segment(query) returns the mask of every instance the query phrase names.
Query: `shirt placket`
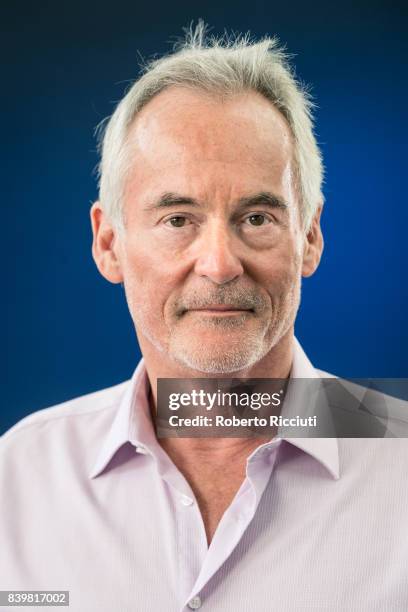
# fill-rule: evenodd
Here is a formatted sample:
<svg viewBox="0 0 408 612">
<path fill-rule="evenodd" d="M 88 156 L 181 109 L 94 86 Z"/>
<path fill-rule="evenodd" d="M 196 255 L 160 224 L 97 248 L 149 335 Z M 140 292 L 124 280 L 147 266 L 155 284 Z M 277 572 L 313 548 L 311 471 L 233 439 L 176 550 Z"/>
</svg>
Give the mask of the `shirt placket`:
<svg viewBox="0 0 408 612">
<path fill-rule="evenodd" d="M 193 492 L 187 481 L 176 467 L 165 454 L 160 451 L 156 454 L 156 464 L 161 477 L 168 487 L 171 496 L 176 528 L 175 538 L 177 550 L 177 563 L 178 567 L 177 578 L 177 590 L 179 594 L 180 608 L 184 609 L 183 603 L 191 592 L 199 575 L 208 551 L 208 547 L 205 528 L 199 507 Z M 195 600 L 191 605 L 196 605 L 199 600 Z"/>
<path fill-rule="evenodd" d="M 197 579 L 189 593 L 184 600 L 184 604 L 181 610 L 187 612 L 193 609 L 205 609 L 205 596 L 203 592 L 212 577 L 229 557 L 240 541 L 248 526 L 253 519 L 263 493 L 271 475 L 275 462 L 280 441 L 276 440 L 258 448 L 254 454 L 247 461 L 246 477 L 233 501 L 222 517 L 209 548 L 204 551 L 204 547 L 201 548 L 199 558 L 200 567 Z M 204 525 L 196 503 L 198 517 L 191 514 L 189 518 L 200 521 Z M 194 546 L 194 539 L 185 542 L 186 550 Z M 189 558 L 185 556 L 180 561 L 183 566 Z M 192 526 L 193 531 L 197 534 L 197 526 Z M 187 575 L 188 570 L 184 567 L 183 572 Z M 197 565 L 194 570 L 197 572 Z"/>
</svg>

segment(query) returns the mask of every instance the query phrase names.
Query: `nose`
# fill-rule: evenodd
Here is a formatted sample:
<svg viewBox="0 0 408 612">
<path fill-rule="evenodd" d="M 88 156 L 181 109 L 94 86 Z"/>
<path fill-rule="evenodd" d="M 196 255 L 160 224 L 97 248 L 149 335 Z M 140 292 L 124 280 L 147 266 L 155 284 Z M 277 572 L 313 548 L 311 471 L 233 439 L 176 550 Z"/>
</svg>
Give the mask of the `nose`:
<svg viewBox="0 0 408 612">
<path fill-rule="evenodd" d="M 231 231 L 221 222 L 211 224 L 203 233 L 198 248 L 194 270 L 197 275 L 204 277 L 219 285 L 227 283 L 242 275 L 244 270 L 240 259 L 237 254 L 237 248 L 239 245 L 235 244 L 237 238 L 231 235 Z"/>
</svg>

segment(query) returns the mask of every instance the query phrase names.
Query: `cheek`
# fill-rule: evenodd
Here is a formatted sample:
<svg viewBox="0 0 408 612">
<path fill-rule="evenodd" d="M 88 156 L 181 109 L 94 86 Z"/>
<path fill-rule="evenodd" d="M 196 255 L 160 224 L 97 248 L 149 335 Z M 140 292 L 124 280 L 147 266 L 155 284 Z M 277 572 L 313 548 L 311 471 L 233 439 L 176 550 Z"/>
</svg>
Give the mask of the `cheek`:
<svg viewBox="0 0 408 612">
<path fill-rule="evenodd" d="M 302 264 L 302 259 L 300 249 L 296 240 L 289 238 L 286 242 L 267 254 L 263 254 L 262 259 L 257 266 L 259 277 L 259 282 L 266 287 L 272 298 L 272 300 L 280 295 L 288 293 L 300 283 Z"/>
<path fill-rule="evenodd" d="M 156 252 L 145 249 L 137 249 L 133 248 L 127 250 L 122 264 L 127 299 L 133 318 L 137 319 L 143 316 L 144 320 L 148 319 L 156 322 L 162 319 L 166 303 L 177 286 L 177 274 L 171 267 L 171 261 L 158 258 Z"/>
</svg>

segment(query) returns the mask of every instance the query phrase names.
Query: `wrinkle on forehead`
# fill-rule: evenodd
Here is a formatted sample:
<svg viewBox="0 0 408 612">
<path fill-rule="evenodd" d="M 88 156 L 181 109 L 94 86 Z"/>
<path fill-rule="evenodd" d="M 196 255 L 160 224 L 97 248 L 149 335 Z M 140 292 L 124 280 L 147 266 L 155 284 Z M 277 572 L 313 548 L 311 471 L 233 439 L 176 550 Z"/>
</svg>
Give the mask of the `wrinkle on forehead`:
<svg viewBox="0 0 408 612">
<path fill-rule="evenodd" d="M 286 164 L 287 160 L 292 158 L 292 137 L 290 129 L 285 119 L 273 105 L 261 95 L 255 92 L 244 93 L 225 100 L 200 92 L 180 87 L 172 87 L 160 93 L 147 104 L 137 116 L 130 130 L 127 143 L 129 153 L 137 158 L 139 163 L 144 163 L 150 166 L 169 162 L 176 163 L 184 163 L 190 160 L 212 160 L 227 163 L 239 162 L 243 163 Z"/>
</svg>

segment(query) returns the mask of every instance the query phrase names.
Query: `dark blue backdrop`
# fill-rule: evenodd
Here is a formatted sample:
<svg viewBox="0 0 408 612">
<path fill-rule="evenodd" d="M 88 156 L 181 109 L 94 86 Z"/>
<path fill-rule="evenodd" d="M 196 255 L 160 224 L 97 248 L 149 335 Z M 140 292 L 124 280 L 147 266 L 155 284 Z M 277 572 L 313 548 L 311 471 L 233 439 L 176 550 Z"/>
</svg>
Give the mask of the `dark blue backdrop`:
<svg viewBox="0 0 408 612">
<path fill-rule="evenodd" d="M 2 317 L 5 339 L 0 433 L 29 412 L 117 382 L 129 377 L 140 355 L 121 287 L 108 285 L 98 274 L 91 258 L 88 209 L 97 192 L 93 172 L 97 159 L 92 129 L 113 110 L 113 103 L 120 99 L 128 81 L 137 76 L 138 52 L 145 56 L 169 50 L 169 43 L 192 20 L 202 16 L 217 32 L 250 30 L 256 35 L 277 34 L 295 56 L 298 75 L 312 86 L 318 101 L 317 134 L 323 149 L 327 171 L 326 206 L 323 222 L 327 246 L 319 273 L 304 283 L 303 301 L 296 332 L 316 366 L 347 376 L 407 377 L 407 288 L 405 268 L 407 245 L 406 166 L 406 108 L 407 16 L 402 4 L 388 1 L 320 2 L 269 2 L 226 0 L 201 4 L 184 1 L 179 3 L 85 2 L 15 4 L 2 19 L 3 98 L 1 164 L 4 174 L 2 181 Z"/>
</svg>

